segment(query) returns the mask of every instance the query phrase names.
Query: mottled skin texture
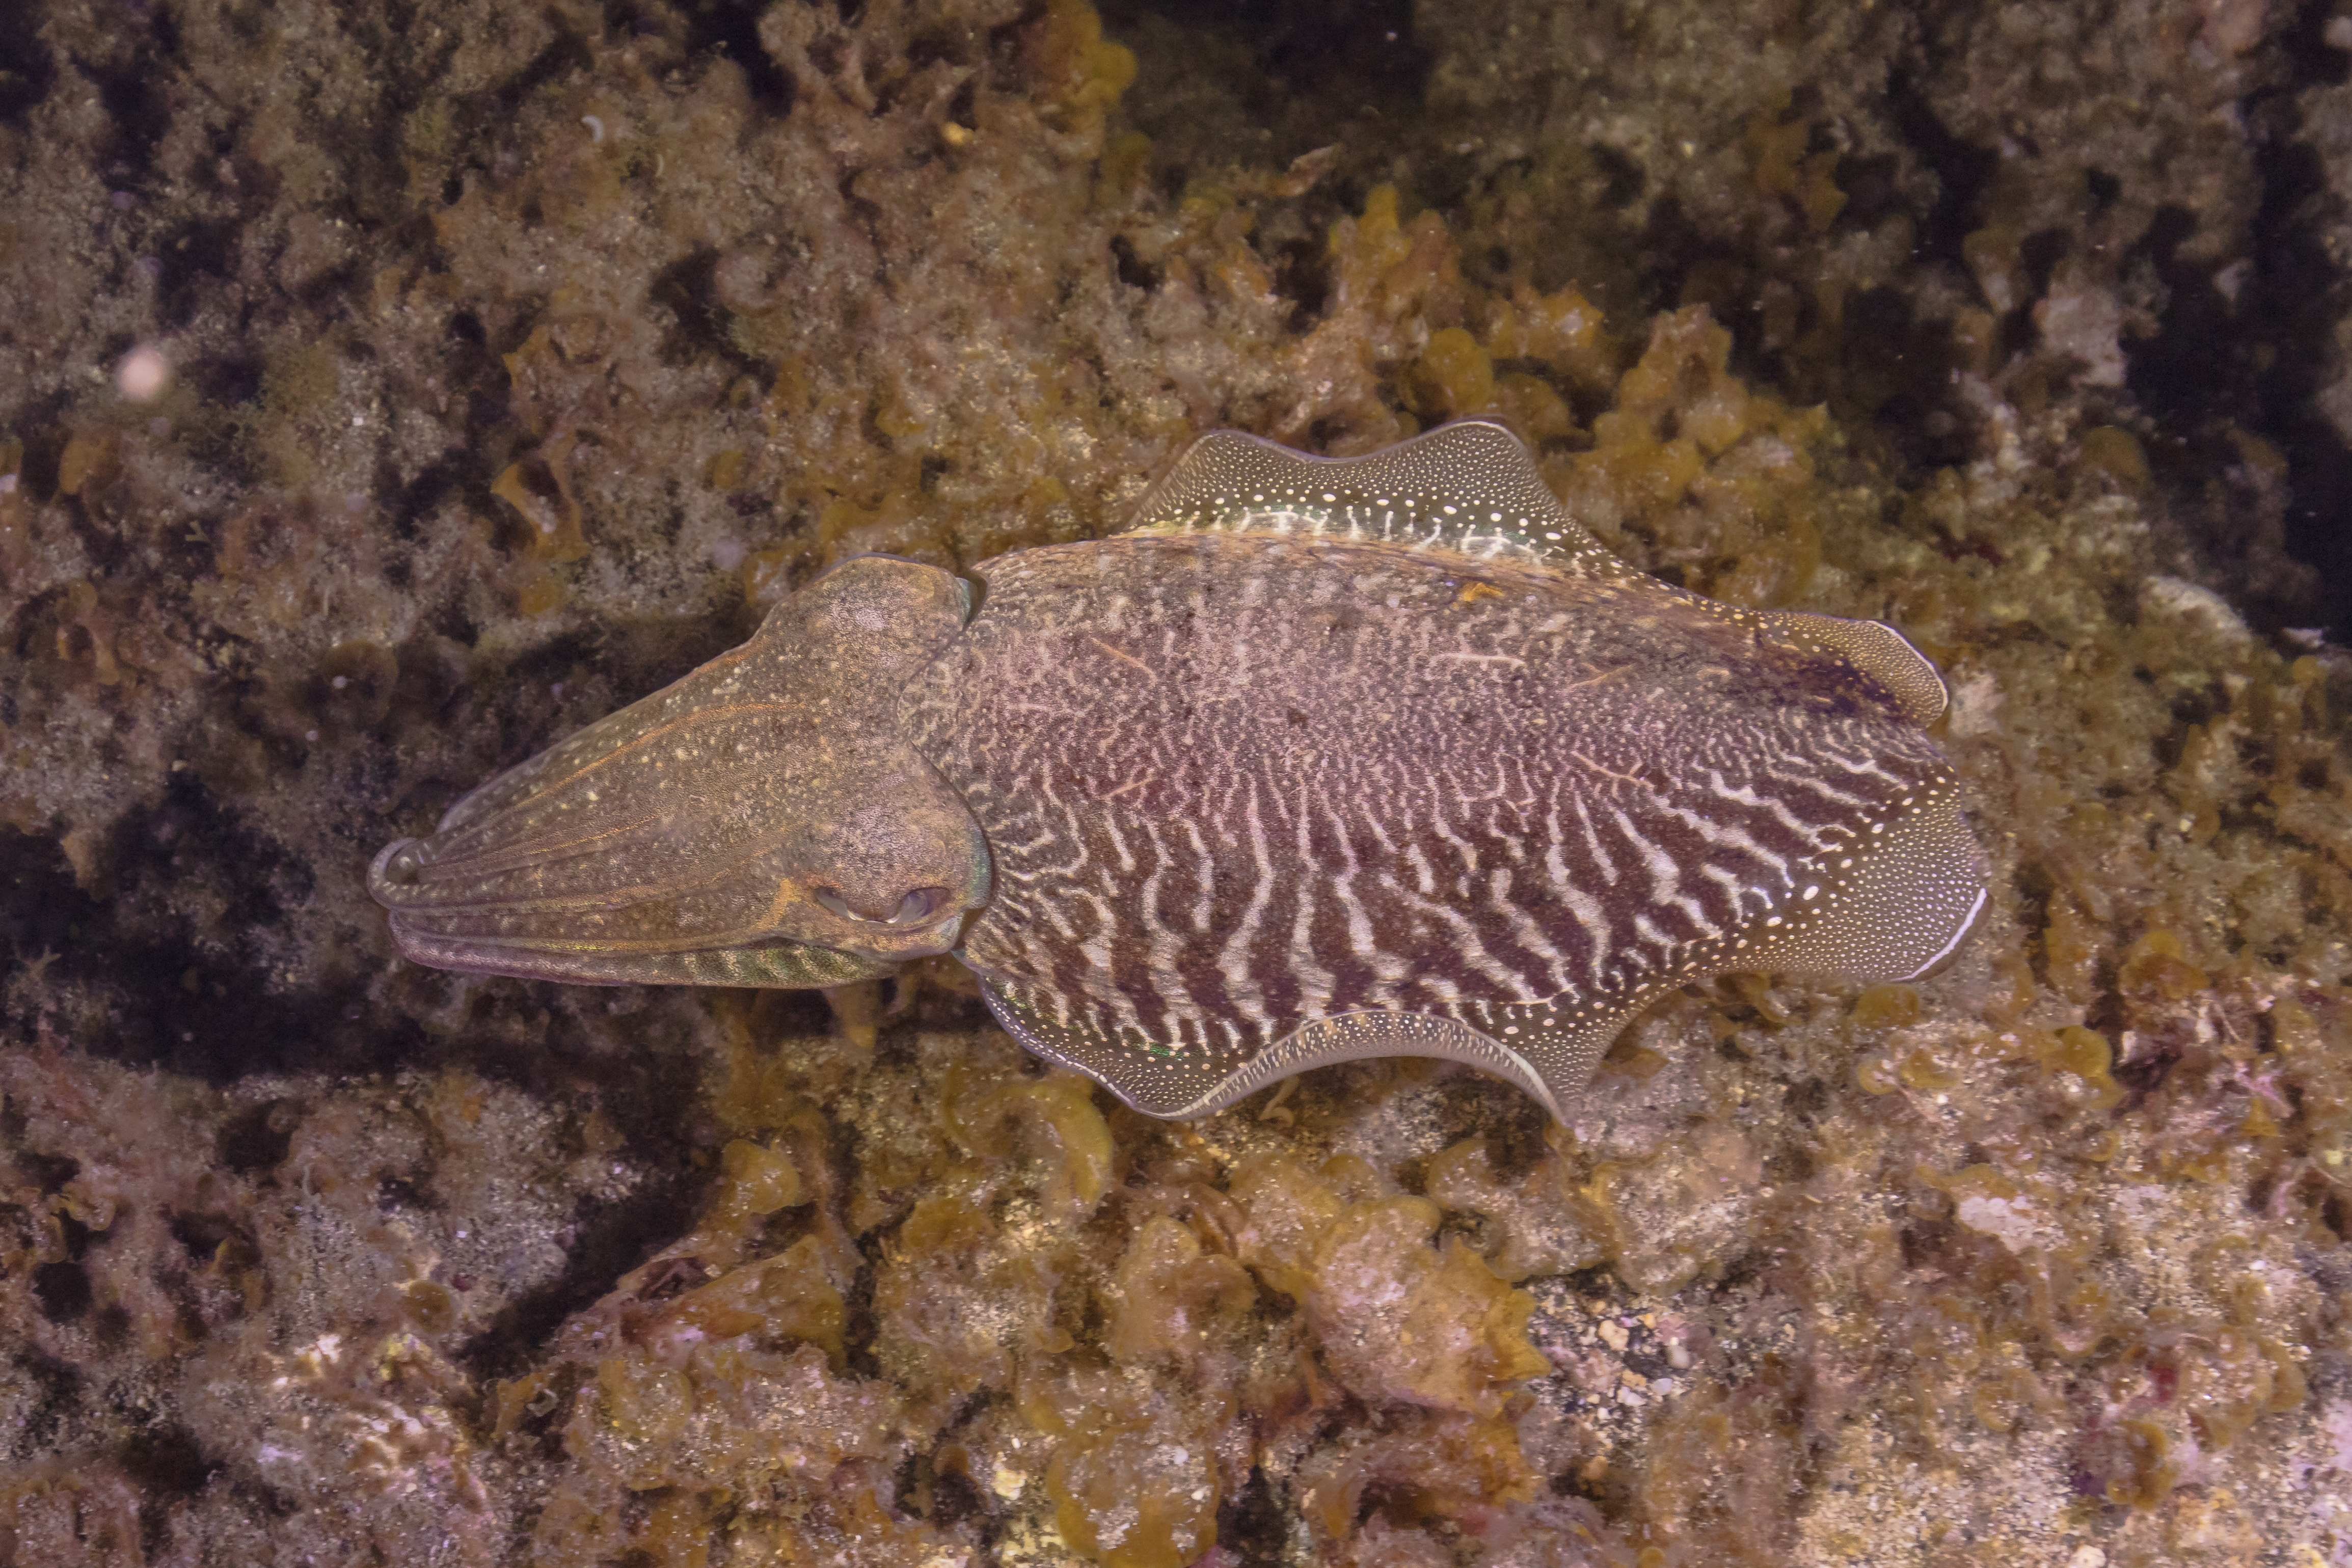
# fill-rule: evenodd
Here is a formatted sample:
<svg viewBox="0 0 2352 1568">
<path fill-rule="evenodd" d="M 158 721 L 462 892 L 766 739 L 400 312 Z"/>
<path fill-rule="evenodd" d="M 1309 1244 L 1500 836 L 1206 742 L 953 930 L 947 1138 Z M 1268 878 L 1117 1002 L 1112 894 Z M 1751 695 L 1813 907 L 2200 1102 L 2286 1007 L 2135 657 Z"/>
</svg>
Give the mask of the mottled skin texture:
<svg viewBox="0 0 2352 1568">
<path fill-rule="evenodd" d="M 1972 847 L 1951 844 L 1946 893 L 1925 921 L 1857 922 L 1822 894 L 1874 826 L 1921 819 L 1920 803 L 1951 800 L 1950 769 L 1887 689 L 1789 617 L 1742 613 L 1634 577 L 1589 577 L 1423 550 L 1254 536 L 1141 537 L 1021 553 L 989 570 L 989 612 L 908 695 L 908 729 L 945 775 L 958 780 L 992 847 L 997 891 L 961 947 L 1024 1044 L 1096 1073 L 1143 1110 L 1183 1115 L 1265 1079 L 1250 1068 L 1304 1025 L 1360 1013 L 1455 1020 L 1475 1036 L 1367 1018 L 1289 1055 L 1458 1054 L 1520 1080 L 1549 1102 L 1580 1084 L 1623 1020 L 1663 991 L 1718 970 L 1787 965 L 1900 978 L 1939 957 L 1975 899 Z"/>
<path fill-rule="evenodd" d="M 393 910 L 393 930 L 407 957 L 447 968 L 577 982 L 825 985 L 886 973 L 896 961 L 943 951 L 965 910 L 986 898 L 986 850 L 957 797 L 909 746 L 875 694 L 893 690 L 958 635 L 968 595 L 947 573 L 877 556 L 828 576 L 777 607 L 751 641 L 475 790 L 446 812 L 434 837 L 388 845 L 370 870 L 372 891 Z"/>
<path fill-rule="evenodd" d="M 1322 462 L 1231 434 L 1204 438 L 1117 539 L 1018 552 L 979 566 L 980 606 L 957 635 L 955 579 L 908 562 L 853 560 L 780 607 L 753 643 L 462 801 L 432 840 L 388 847 L 372 879 L 409 955 L 448 966 L 583 980 L 824 984 L 954 942 L 959 910 L 978 905 L 957 949 L 1006 1027 L 1034 1051 L 1087 1072 L 1154 1115 L 1201 1115 L 1304 1067 L 1375 1054 L 1467 1059 L 1520 1084 L 1557 1113 L 1627 1019 L 1664 991 L 1727 969 L 1793 969 L 1876 980 L 1914 977 L 1950 954 L 1983 905 L 1982 869 L 1950 768 L 1925 731 L 1944 703 L 1933 668 L 1884 626 L 1723 605 L 1630 572 L 1568 520 L 1507 431 L 1472 423 L 1350 462 Z"/>
</svg>

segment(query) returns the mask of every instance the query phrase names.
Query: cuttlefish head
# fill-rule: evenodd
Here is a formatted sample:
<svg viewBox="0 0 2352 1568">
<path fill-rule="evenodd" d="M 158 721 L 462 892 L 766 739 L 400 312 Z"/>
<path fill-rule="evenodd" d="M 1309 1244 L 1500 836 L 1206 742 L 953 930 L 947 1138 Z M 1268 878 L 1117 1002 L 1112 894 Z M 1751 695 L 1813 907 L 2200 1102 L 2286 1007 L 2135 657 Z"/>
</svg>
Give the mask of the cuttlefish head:
<svg viewBox="0 0 2352 1568">
<path fill-rule="evenodd" d="M 898 732 L 892 717 L 898 690 L 959 634 L 970 601 L 963 584 L 940 568 L 870 555 L 845 562 L 776 607 L 750 642 L 480 786 L 448 810 L 432 837 L 388 844 L 370 867 L 369 884 L 404 956 L 434 967 L 585 983 L 825 986 L 886 973 L 896 962 L 950 950 L 965 913 L 987 900 L 990 865 L 982 833 L 950 786 Z"/>
</svg>

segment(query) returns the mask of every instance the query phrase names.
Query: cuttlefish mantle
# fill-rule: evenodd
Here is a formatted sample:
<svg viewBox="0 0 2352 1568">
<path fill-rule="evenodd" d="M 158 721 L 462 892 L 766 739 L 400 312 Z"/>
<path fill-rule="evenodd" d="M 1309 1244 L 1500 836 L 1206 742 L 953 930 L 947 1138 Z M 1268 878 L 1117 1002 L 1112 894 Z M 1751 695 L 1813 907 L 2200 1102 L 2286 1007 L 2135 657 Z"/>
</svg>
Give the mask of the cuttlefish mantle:
<svg viewBox="0 0 2352 1568">
<path fill-rule="evenodd" d="M 1379 1055 L 1465 1060 L 1521 1086 L 1557 1116 L 1626 1021 L 1664 992 L 1727 971 L 1771 970 L 1874 981 L 1915 979 L 1952 956 L 1986 904 L 1984 869 L 1954 772 L 1928 734 L 1947 699 L 1934 666 L 1885 624 L 1723 605 L 1638 574 L 1609 555 L 1556 501 L 1507 430 L 1467 421 L 1356 459 L 1319 459 L 1233 432 L 1202 437 L 1114 538 L 1011 552 L 971 569 L 979 592 L 941 569 L 877 555 L 846 561 L 778 606 L 751 643 L 486 784 L 451 809 L 433 837 L 387 846 L 369 875 L 405 955 L 441 967 L 596 983 L 830 985 L 947 951 L 974 970 L 996 1018 L 1033 1052 L 1090 1075 L 1150 1115 L 1198 1117 L 1308 1067 Z"/>
</svg>

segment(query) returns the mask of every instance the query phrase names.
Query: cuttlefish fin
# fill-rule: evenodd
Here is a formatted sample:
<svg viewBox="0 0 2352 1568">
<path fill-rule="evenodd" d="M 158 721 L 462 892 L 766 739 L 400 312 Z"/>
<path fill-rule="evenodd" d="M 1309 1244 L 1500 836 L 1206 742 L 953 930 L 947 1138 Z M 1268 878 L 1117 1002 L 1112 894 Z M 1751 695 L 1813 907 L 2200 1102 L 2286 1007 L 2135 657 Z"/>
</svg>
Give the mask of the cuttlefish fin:
<svg viewBox="0 0 2352 1568">
<path fill-rule="evenodd" d="M 1528 449 L 1507 428 L 1490 420 L 1454 422 L 1371 454 L 1350 458 L 1320 458 L 1295 451 L 1265 439 L 1233 431 L 1214 431 L 1196 440 L 1141 501 L 1129 533 L 1252 533 L 1391 544 L 1609 578 L 1633 574 L 1568 512 L 1545 484 Z"/>
<path fill-rule="evenodd" d="M 1907 719 L 1925 730 L 1942 718 L 1949 701 L 1948 689 L 1935 665 L 1899 630 L 1884 622 L 1799 612 L 1782 612 L 1775 618 L 1843 656 L 1855 668 L 1885 689 Z"/>
<path fill-rule="evenodd" d="M 1003 1027 L 1033 1054 L 1100 1080 L 1130 1107 L 1158 1118 L 1189 1119 L 1213 1114 L 1279 1080 L 1314 1068 L 1378 1057 L 1421 1057 L 1463 1062 L 1517 1086 L 1559 1119 L 1569 1098 L 1585 1086 L 1615 1036 L 1633 1016 L 1678 982 L 1659 984 L 1622 996 L 1475 1005 L 1452 1014 L 1365 1010 L 1304 1023 L 1270 1045 L 1233 1060 L 1042 1005 L 1038 991 L 1020 982 L 993 976 L 984 979 L 982 993 Z"/>
</svg>

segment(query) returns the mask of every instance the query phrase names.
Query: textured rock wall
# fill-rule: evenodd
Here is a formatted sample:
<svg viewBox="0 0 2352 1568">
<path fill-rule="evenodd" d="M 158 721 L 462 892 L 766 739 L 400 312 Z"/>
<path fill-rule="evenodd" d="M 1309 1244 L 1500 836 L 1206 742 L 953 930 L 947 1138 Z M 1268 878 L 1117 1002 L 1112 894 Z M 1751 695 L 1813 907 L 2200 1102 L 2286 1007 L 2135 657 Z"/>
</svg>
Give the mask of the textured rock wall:
<svg viewBox="0 0 2352 1568">
<path fill-rule="evenodd" d="M 2344 448 L 2343 157 L 2352 26 L 2317 7 L 1350 4 L 1316 9 L 935 0 L 749 6 L 47 2 L 0 14 L 0 1562 L 1016 1564 L 2329 1563 L 2352 1561 L 2352 779 L 2343 654 L 2305 626 L 2346 620 L 2325 543 Z M 1746 977 L 1669 998 L 1631 1030 L 1563 1128 L 1499 1085 L 1427 1062 L 1332 1068 L 1192 1127 L 1150 1123 L 1019 1054 L 944 962 L 827 997 L 545 987 L 402 967 L 360 882 L 368 854 L 492 771 L 740 639 L 773 599 L 843 555 L 882 549 L 948 564 L 1104 531 L 1193 432 L 1221 424 L 1350 453 L 1469 412 L 1508 418 L 1563 497 L 1630 561 L 1723 598 L 1894 619 L 1943 663 L 1957 697 L 1948 731 L 1996 870 L 1988 929 L 1946 975 L 1860 993 Z"/>
</svg>

